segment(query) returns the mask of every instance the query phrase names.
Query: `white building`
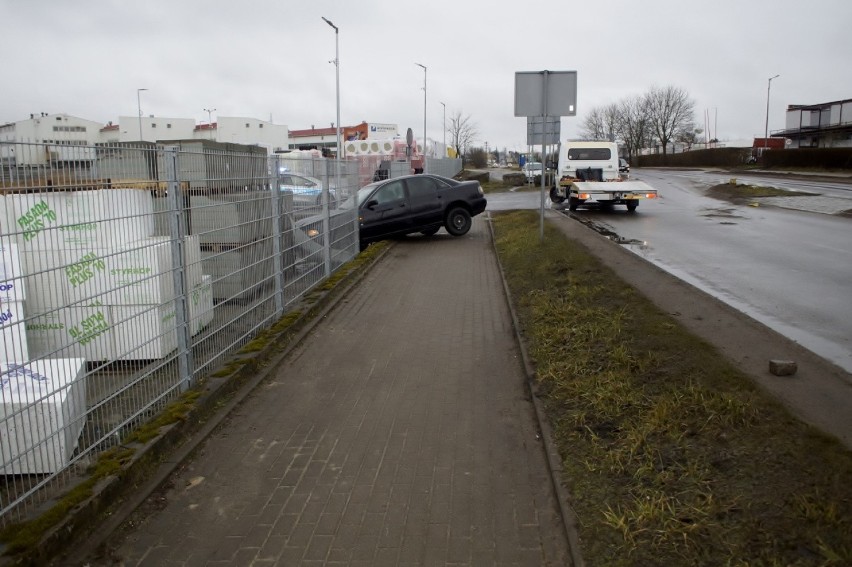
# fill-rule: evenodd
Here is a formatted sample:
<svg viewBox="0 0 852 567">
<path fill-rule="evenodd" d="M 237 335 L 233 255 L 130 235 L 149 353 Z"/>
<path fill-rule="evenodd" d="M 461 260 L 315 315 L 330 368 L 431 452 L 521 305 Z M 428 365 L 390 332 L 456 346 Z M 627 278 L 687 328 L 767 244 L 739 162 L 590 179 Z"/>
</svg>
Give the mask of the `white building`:
<svg viewBox="0 0 852 567">
<path fill-rule="evenodd" d="M 790 140 L 788 147 L 795 148 L 818 147 L 852 147 L 852 99 L 841 100 L 808 105 L 789 105 L 786 112 L 785 129 L 771 132 L 771 138 L 786 138 Z"/>
<path fill-rule="evenodd" d="M 277 149 L 287 148 L 289 131 L 287 125 L 279 125 L 253 118 L 237 117 L 218 117 L 217 122 L 196 124 L 194 119 L 157 117 L 152 115 L 147 117 L 120 116 L 118 128 L 119 134 L 117 141 L 126 142 L 133 141 L 188 140 L 193 139 L 261 146 L 267 149 L 267 153 L 272 153 Z M 109 137 L 105 131 L 104 142 L 113 141 L 114 135 Z"/>
<path fill-rule="evenodd" d="M 280 125 L 254 118 L 234 117 L 218 117 L 216 122 L 212 124 L 201 124 L 195 128 L 193 139 L 211 139 L 224 143 L 232 143 L 261 146 L 266 148 L 269 154 L 289 148 L 289 128 L 285 125 Z"/>
<path fill-rule="evenodd" d="M 155 142 L 159 140 L 193 139 L 196 126 L 194 119 L 159 117 L 151 115 L 146 117 L 130 116 L 120 116 L 118 122 L 119 142 L 142 141 Z M 100 140 L 106 142 L 109 140 Z"/>
<path fill-rule="evenodd" d="M 101 140 L 101 123 L 63 114 L 53 114 L 41 113 L 37 115 L 31 114 L 29 119 L 0 125 L 0 142 L 12 142 L 0 146 L 0 160 L 5 165 L 28 166 L 91 161 L 94 157 L 93 146 Z M 30 144 L 48 144 L 48 148 L 34 146 Z"/>
</svg>

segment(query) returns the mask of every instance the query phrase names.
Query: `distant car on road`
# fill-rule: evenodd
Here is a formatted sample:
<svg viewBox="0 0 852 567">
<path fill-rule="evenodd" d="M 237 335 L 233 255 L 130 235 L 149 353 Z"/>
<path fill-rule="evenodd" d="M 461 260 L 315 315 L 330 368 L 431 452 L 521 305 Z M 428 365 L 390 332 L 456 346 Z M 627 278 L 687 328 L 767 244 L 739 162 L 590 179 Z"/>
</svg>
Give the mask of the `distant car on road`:
<svg viewBox="0 0 852 567">
<path fill-rule="evenodd" d="M 542 164 L 539 162 L 527 162 L 524 166 L 524 173 L 528 181 L 534 181 L 535 177 L 542 174 Z"/>
<path fill-rule="evenodd" d="M 619 158 L 619 172 L 622 173 L 629 173 L 630 169 L 630 166 L 628 162 L 623 158 Z"/>
<path fill-rule="evenodd" d="M 399 177 L 369 184 L 359 190 L 356 197 L 358 209 L 361 246 L 390 237 L 418 233 L 431 236 L 444 227 L 448 233 L 454 236 L 462 236 L 471 229 L 472 217 L 484 212 L 487 202 L 483 190 L 478 181 L 460 181 L 441 176 L 428 174 L 419 174 Z"/>
</svg>

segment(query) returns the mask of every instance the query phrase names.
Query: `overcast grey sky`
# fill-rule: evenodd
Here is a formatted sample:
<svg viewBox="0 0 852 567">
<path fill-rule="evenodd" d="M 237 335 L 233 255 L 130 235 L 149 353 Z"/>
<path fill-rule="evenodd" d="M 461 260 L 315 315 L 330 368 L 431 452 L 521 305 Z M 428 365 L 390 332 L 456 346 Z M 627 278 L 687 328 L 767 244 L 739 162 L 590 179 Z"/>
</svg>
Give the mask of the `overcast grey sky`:
<svg viewBox="0 0 852 567">
<path fill-rule="evenodd" d="M 335 120 L 334 30 L 321 20 L 322 15 L 339 27 L 341 122 L 346 126 L 363 121 L 398 124 L 402 134 L 409 126 L 422 138 L 424 71 L 416 62 L 427 66 L 427 135 L 441 141 L 444 112 L 468 114 L 479 130 L 478 144 L 518 150 L 526 147 L 526 119 L 514 117 L 514 75 L 516 71 L 575 70 L 578 75 L 578 117 L 563 119 L 562 139 L 577 136 L 586 111 L 659 86 L 675 85 L 687 91 L 696 102 L 696 121 L 700 127 L 709 111 L 711 128 L 723 141 L 764 135 L 768 77 L 780 74 L 771 84 L 769 131 L 783 128 L 787 104 L 812 104 L 852 97 L 852 3 L 848 0 L 713 0 L 606 0 L 454 1 L 393 2 L 385 0 L 169 0 L 0 0 L 0 19 L 3 31 L 3 85 L 0 91 L 0 124 L 28 118 L 30 113 L 64 113 L 105 123 L 137 114 L 137 89 L 142 87 L 142 114 L 207 121 L 206 108 L 217 108 L 216 115 L 260 118 L 297 129 L 328 126 Z"/>
</svg>

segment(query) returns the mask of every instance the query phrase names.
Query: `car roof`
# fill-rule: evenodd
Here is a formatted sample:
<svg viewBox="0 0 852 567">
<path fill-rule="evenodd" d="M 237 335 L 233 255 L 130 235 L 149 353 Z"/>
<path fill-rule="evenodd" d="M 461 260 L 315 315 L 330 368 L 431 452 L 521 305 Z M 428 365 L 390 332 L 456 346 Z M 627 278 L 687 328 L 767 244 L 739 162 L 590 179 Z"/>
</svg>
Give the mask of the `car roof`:
<svg viewBox="0 0 852 567">
<path fill-rule="evenodd" d="M 440 175 L 434 174 L 410 174 L 374 182 L 363 186 L 362 189 L 368 187 L 376 187 L 392 181 L 426 177 L 435 179 L 455 185 L 456 184 L 462 183 L 461 181 Z"/>
<path fill-rule="evenodd" d="M 281 175 L 283 176 L 289 176 L 297 178 L 309 180 L 320 185 L 322 183 L 319 179 L 303 174 L 290 172 L 286 172 Z"/>
</svg>

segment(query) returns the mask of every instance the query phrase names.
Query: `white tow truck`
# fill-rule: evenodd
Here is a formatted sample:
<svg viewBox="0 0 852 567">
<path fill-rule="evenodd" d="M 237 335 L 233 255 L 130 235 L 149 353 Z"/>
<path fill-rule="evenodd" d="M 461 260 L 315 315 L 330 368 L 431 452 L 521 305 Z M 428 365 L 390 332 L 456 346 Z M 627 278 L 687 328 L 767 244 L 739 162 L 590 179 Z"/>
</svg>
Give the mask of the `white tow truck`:
<svg viewBox="0 0 852 567">
<path fill-rule="evenodd" d="M 630 212 L 635 211 L 641 199 L 653 199 L 657 197 L 657 191 L 642 181 L 630 181 L 618 171 L 620 165 L 617 144 L 608 142 L 565 142 L 560 146 L 556 185 L 550 189 L 550 200 L 555 203 L 563 203 L 567 198 L 569 210 L 573 211 L 585 203 L 596 203 L 601 206 L 606 207 L 623 204 Z"/>
</svg>

